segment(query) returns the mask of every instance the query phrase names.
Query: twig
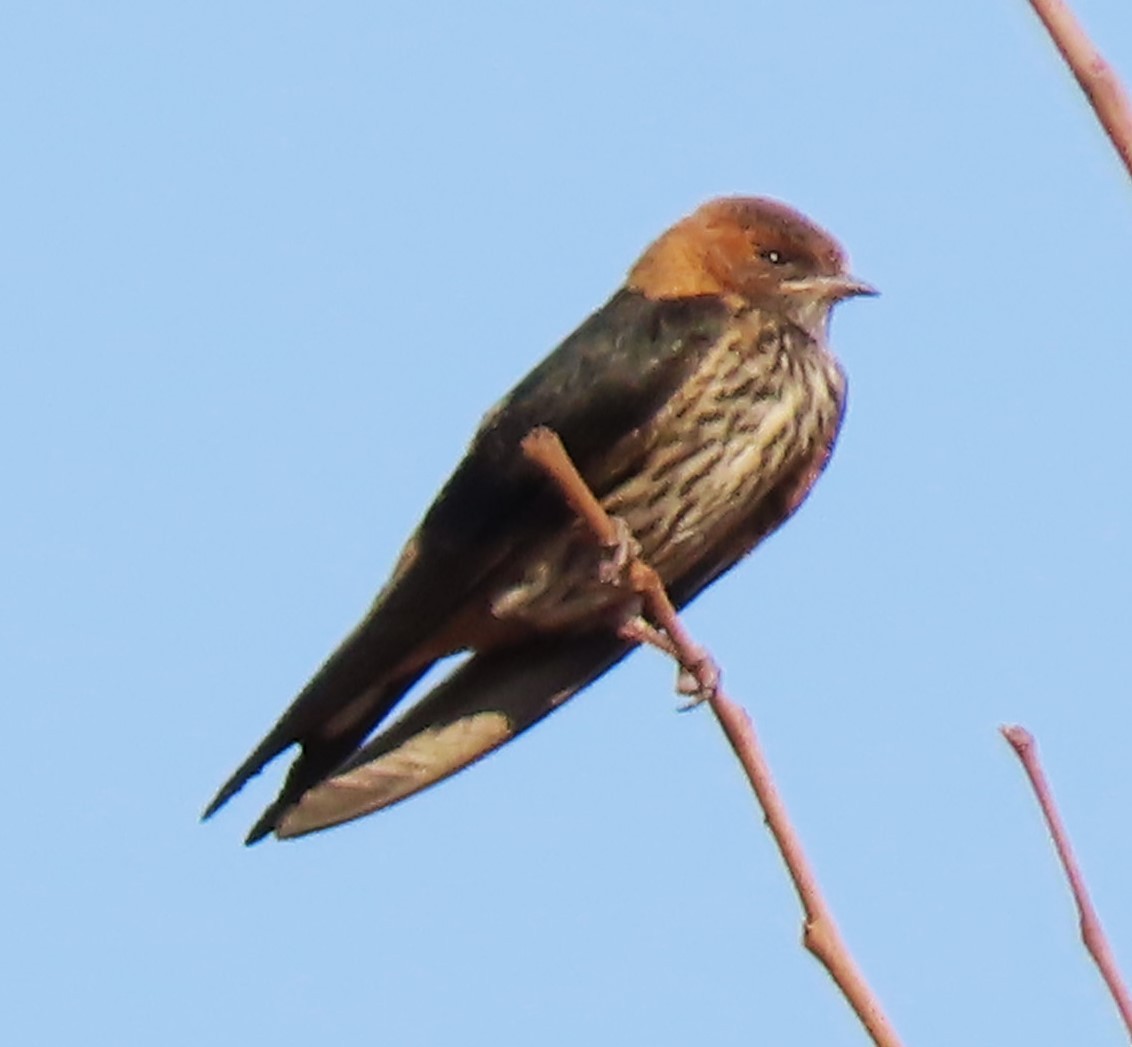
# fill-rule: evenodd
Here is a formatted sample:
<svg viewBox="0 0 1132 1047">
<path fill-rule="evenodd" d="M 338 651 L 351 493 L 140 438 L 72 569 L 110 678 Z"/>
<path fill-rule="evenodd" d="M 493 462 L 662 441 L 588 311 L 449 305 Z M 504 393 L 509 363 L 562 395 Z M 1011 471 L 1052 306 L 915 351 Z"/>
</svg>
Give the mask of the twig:
<svg viewBox="0 0 1132 1047">
<path fill-rule="evenodd" d="M 1074 75 L 1128 171 L 1132 176 L 1132 104 L 1112 68 L 1095 47 L 1067 4 L 1062 0 L 1029 0 Z M 1021 761 L 1039 803 L 1077 906 L 1082 940 L 1106 984 L 1128 1032 L 1132 1036 L 1132 1003 L 1091 900 L 1039 760 L 1034 737 L 1022 726 L 1008 726 L 1000 730 Z"/>
<path fill-rule="evenodd" d="M 1078 910 L 1081 935 L 1085 947 L 1099 970 L 1118 1009 L 1127 1030 L 1132 1036 L 1132 1001 L 1125 986 L 1098 916 L 1091 902 L 1083 875 L 1077 863 L 1038 756 L 1035 739 L 1025 728 L 1016 725 L 1002 727 L 1001 732 L 1020 760 L 1038 801 L 1071 889 Z"/>
<path fill-rule="evenodd" d="M 1097 50 L 1067 4 L 1062 0 L 1029 0 L 1032 7 L 1044 25 L 1087 97 L 1106 133 L 1121 157 L 1128 172 L 1132 176 L 1132 107 L 1119 79 L 1110 66 Z"/>
<path fill-rule="evenodd" d="M 693 641 L 683 627 L 657 573 L 633 552 L 626 565 L 624 577 L 629 587 L 642 598 L 648 615 L 670 642 L 657 644 L 674 656 L 683 671 L 695 679 L 700 696 L 708 702 L 746 774 L 791 877 L 804 913 L 803 940 L 807 949 L 824 965 L 877 1047 L 899 1047 L 900 1040 L 841 937 L 777 789 L 748 713 L 723 693 L 714 661 Z M 532 430 L 521 443 L 525 455 L 546 472 L 601 545 L 613 548 L 625 537 L 586 485 L 554 431 L 544 428 Z"/>
</svg>

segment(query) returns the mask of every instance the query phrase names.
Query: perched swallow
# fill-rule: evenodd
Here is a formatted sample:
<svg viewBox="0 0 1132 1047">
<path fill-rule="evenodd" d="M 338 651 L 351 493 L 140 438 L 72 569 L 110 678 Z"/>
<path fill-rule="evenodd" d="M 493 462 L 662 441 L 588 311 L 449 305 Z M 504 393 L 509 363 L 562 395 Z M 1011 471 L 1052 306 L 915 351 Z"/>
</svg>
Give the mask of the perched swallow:
<svg viewBox="0 0 1132 1047">
<path fill-rule="evenodd" d="M 600 580 L 602 551 L 573 516 L 554 485 L 520 451 L 522 437 L 539 425 L 555 430 L 580 473 L 610 514 L 622 519 L 679 608 L 688 602 L 786 520 L 803 501 L 828 460 L 843 416 L 846 379 L 826 343 L 831 308 L 840 300 L 876 291 L 849 273 L 844 252 L 831 236 L 782 203 L 760 198 L 726 198 L 708 202 L 648 247 L 617 292 L 488 413 L 460 464 L 425 515 L 365 618 L 332 655 L 208 806 L 208 818 L 271 760 L 296 743 L 301 749 L 278 796 L 251 830 L 246 842 L 305 834 L 384 808 L 452 774 L 526 730 L 627 655 L 637 644 L 617 631 L 631 594 Z M 394 724 L 366 740 L 437 659 L 459 652 L 470 656 Z"/>
</svg>

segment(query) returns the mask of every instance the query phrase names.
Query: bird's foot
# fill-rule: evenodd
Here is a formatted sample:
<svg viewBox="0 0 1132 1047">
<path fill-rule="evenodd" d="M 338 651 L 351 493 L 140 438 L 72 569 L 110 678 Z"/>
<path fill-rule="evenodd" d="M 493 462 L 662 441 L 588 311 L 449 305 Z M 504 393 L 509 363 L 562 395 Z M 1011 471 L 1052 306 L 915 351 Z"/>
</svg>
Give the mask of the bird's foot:
<svg viewBox="0 0 1132 1047">
<path fill-rule="evenodd" d="M 701 648 L 694 646 L 690 652 L 691 657 L 679 665 L 676 687 L 677 693 L 691 699 L 677 707 L 680 711 L 687 711 L 715 697 L 720 687 L 721 673 L 715 661 Z M 617 625 L 617 632 L 623 639 L 653 647 L 675 658 L 680 659 L 680 653 L 670 636 L 650 623 L 637 612 L 627 614 Z"/>
<path fill-rule="evenodd" d="M 627 566 L 640 555 L 641 547 L 624 519 L 617 516 L 610 517 L 616 533 L 612 541 L 603 545 L 601 561 L 598 568 L 598 578 L 603 584 L 618 585 L 624 583 Z"/>
<path fill-rule="evenodd" d="M 639 606 L 626 608 L 616 628 L 617 634 L 623 639 L 655 648 L 671 656 L 675 656 L 675 650 L 669 637 L 642 617 Z"/>
<path fill-rule="evenodd" d="M 678 671 L 676 688 L 677 693 L 691 698 L 679 707 L 680 711 L 686 711 L 696 707 L 703 702 L 712 700 L 717 694 L 720 686 L 721 674 L 717 664 L 703 648 L 695 647 L 692 658 L 682 663 Z"/>
</svg>

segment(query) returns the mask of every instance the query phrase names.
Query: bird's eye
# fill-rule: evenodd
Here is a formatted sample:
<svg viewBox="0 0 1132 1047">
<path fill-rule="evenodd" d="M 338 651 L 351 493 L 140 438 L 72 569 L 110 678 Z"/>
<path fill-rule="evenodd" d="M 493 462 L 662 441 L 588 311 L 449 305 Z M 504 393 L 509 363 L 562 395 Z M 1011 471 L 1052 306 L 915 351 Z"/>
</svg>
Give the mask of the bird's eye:
<svg viewBox="0 0 1132 1047">
<path fill-rule="evenodd" d="M 760 252 L 760 257 L 765 261 L 773 265 L 781 265 L 785 263 L 786 259 L 782 252 L 774 249 L 769 249 Z"/>
</svg>

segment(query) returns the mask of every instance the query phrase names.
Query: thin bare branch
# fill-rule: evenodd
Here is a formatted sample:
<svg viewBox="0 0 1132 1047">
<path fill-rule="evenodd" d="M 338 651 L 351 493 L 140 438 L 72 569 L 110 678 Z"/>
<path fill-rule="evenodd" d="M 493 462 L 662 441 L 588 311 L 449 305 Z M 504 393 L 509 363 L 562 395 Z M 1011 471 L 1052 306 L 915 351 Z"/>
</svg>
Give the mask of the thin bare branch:
<svg viewBox="0 0 1132 1047">
<path fill-rule="evenodd" d="M 673 655 L 684 673 L 693 678 L 699 697 L 708 702 L 747 776 L 797 892 L 804 914 L 803 940 L 807 949 L 822 963 L 878 1047 L 899 1047 L 901 1041 L 857 966 L 839 932 L 778 791 L 749 715 L 722 691 L 715 662 L 691 638 L 682 625 L 657 573 L 632 551 L 621 581 L 641 596 L 648 617 L 661 629 L 666 640 L 653 644 Z M 579 474 L 555 433 L 547 428 L 534 429 L 522 442 L 523 452 L 547 473 L 602 546 L 611 547 L 624 540 L 623 530 L 608 515 Z M 633 635 L 650 643 L 647 629 Z"/>
<path fill-rule="evenodd" d="M 1074 75 L 1128 171 L 1132 176 L 1132 107 L 1117 75 L 1092 43 L 1065 0 L 1029 0 Z"/>
<path fill-rule="evenodd" d="M 1036 743 L 1032 735 L 1023 726 L 1002 726 L 1001 732 L 1020 760 L 1038 801 L 1071 889 L 1078 910 L 1081 936 L 1085 946 L 1101 974 L 1118 1009 L 1127 1030 L 1132 1036 L 1132 1003 L 1098 916 L 1092 904 L 1083 875 L 1075 859 L 1068 836 L 1058 811 L 1038 756 Z"/>
</svg>

